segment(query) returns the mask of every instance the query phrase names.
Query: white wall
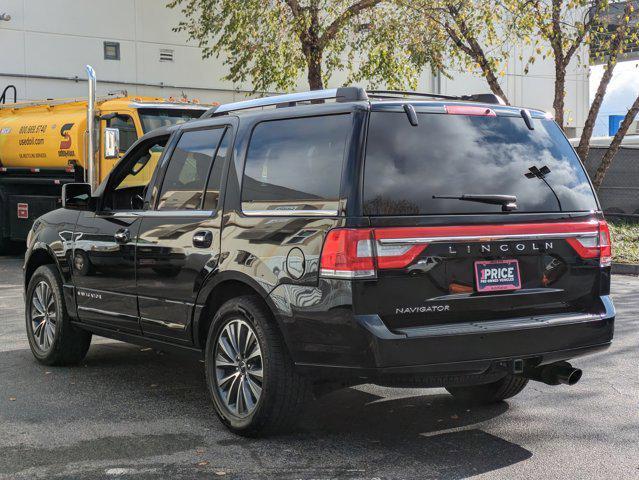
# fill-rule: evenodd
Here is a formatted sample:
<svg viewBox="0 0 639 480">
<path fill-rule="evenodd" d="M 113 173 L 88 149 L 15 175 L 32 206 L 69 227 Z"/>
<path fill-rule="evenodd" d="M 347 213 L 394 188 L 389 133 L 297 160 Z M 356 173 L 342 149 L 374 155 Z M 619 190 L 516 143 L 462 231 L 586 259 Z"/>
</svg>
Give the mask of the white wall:
<svg viewBox="0 0 639 480">
<path fill-rule="evenodd" d="M 179 10 L 167 9 L 165 0 L 0 0 L 0 13 L 8 13 L 13 18 L 8 22 L 0 21 L 0 44 L 2 48 L 0 59 L 0 89 L 11 83 L 16 85 L 20 99 L 58 98 L 85 95 L 86 86 L 83 81 L 32 78 L 37 76 L 85 79 L 84 64 L 92 64 L 98 74 L 98 94 L 104 94 L 111 90 L 125 89 L 135 95 L 179 96 L 182 92 L 205 101 L 228 101 L 245 97 L 250 85 L 235 85 L 221 79 L 227 72 L 222 59 L 202 60 L 200 49 L 187 43 L 185 35 L 171 30 L 182 18 Z M 551 111 L 553 95 L 553 69 L 550 61 L 537 61 L 527 76 L 523 76 L 523 64 L 518 60 L 519 48 L 515 48 L 501 82 L 511 103 Z M 588 83 L 587 68 L 573 65 L 568 73 L 566 107 L 567 126 L 580 128 L 583 123 L 588 105 Z M 488 86 L 482 78 L 459 72 L 452 80 L 441 78 L 441 94 L 460 94 L 488 92 Z M 120 61 L 104 60 L 103 41 L 116 41 L 120 43 Z M 430 71 L 425 70 L 420 79 L 420 90 L 431 91 L 433 83 Z M 174 62 L 159 62 L 160 49 L 174 49 Z M 330 86 L 336 86 L 345 80 L 345 75 L 337 73 Z M 299 88 L 305 88 L 305 81 L 301 78 Z M 27 78 L 7 76 L 14 73 Z M 122 83 L 104 83 L 108 80 Z"/>
<path fill-rule="evenodd" d="M 234 85 L 220 79 L 227 73 L 220 59 L 202 60 L 200 48 L 187 44 L 185 36 L 171 31 L 180 19 L 179 11 L 167 9 L 165 0 L 36 0 L 0 0 L 0 13 L 8 13 L 13 18 L 8 22 L 0 22 L 0 44 L 3 50 L 0 60 L 0 89 L 10 83 L 16 85 L 20 99 L 37 99 L 49 97 L 69 97 L 85 95 L 85 83 L 58 79 L 41 79 L 36 77 L 86 78 L 84 65 L 91 64 L 98 74 L 98 94 L 125 88 L 132 94 L 166 96 L 179 96 L 182 92 L 205 101 L 226 101 L 245 97 L 234 90 L 249 90 L 249 85 Z M 104 59 L 103 41 L 115 41 L 120 43 L 120 61 Z M 174 49 L 174 62 L 159 62 L 160 49 Z M 16 73 L 19 77 L 7 75 Z"/>
</svg>

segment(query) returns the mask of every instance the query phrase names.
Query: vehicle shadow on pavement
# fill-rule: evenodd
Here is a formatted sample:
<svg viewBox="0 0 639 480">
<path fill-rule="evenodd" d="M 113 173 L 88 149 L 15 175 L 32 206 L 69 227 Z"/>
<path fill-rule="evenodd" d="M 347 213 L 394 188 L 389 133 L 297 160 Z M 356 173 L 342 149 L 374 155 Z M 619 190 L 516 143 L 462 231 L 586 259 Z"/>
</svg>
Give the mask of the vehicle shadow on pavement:
<svg viewBox="0 0 639 480">
<path fill-rule="evenodd" d="M 341 390 L 321 398 L 309 406 L 309 410 L 300 423 L 302 431 L 313 438 L 330 437 L 337 448 L 355 443 L 366 443 L 379 457 L 389 459 L 394 457 L 397 464 L 413 465 L 415 473 L 430 477 L 435 470 L 437 478 L 463 478 L 505 467 L 530 458 L 532 453 L 516 444 L 482 431 L 479 425 L 506 413 L 508 406 L 506 402 L 485 406 L 466 404 L 439 390 L 411 389 L 397 390 L 365 386 Z M 373 389 L 377 392 L 364 391 Z"/>
<path fill-rule="evenodd" d="M 363 478 L 396 476 L 399 471 L 404 478 L 463 478 L 505 467 L 530 458 L 532 454 L 525 448 L 483 431 L 480 425 L 508 412 L 508 403 L 477 407 L 464 404 L 438 390 L 398 390 L 368 386 L 338 390 L 309 404 L 294 433 L 265 439 L 247 439 L 229 434 L 216 418 L 206 390 L 201 362 L 120 343 L 94 344 L 85 362 L 79 367 L 67 368 L 44 367 L 34 362 L 28 350 L 0 352 L 0 423 L 22 434 L 13 440 L 0 426 L 0 476 L 30 473 L 60 474 L 79 462 L 88 477 L 105 471 L 105 467 L 144 464 L 159 472 L 158 479 L 170 473 L 173 478 L 194 478 L 214 473 L 208 466 L 222 465 L 231 470 L 226 478 Z M 167 455 L 169 460 L 157 461 Z"/>
</svg>

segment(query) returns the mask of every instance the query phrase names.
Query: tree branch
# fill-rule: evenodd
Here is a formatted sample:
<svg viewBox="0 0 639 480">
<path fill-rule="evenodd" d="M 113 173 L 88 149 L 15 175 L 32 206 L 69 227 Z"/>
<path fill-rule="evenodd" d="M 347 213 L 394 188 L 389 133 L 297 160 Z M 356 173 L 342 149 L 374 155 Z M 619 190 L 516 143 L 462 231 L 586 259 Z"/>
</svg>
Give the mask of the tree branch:
<svg viewBox="0 0 639 480">
<path fill-rule="evenodd" d="M 614 137 L 608 149 L 601 160 L 592 183 L 596 190 L 600 188 L 603 182 L 605 175 L 620 147 L 621 143 L 633 121 L 639 112 L 639 96 L 638 96 L 629 110 L 626 115 Z"/>
<path fill-rule="evenodd" d="M 319 40 L 321 48 L 325 47 L 327 43 L 333 39 L 344 25 L 347 24 L 350 19 L 366 9 L 373 8 L 384 0 L 361 0 L 350 6 L 335 19 L 327 28 Z"/>
<path fill-rule="evenodd" d="M 456 24 L 462 37 L 467 41 L 465 45 L 451 28 L 447 26 L 447 33 L 454 33 L 451 37 L 458 47 L 478 63 L 493 93 L 502 98 L 508 105 L 509 102 L 499 83 L 496 75 L 490 65 L 483 49 L 475 37 L 471 32 L 468 26 L 464 20 L 459 14 L 459 10 L 451 4 L 448 8 L 448 12 L 450 16 Z"/>
<path fill-rule="evenodd" d="M 556 59 L 560 62 L 563 67 L 564 63 L 564 56 L 562 40 L 561 13 L 562 0 L 552 0 L 551 29 L 552 33 L 549 40 Z"/>
<path fill-rule="evenodd" d="M 632 10 L 632 6 L 630 1 L 628 1 L 624 10 L 624 22 L 616 28 L 616 35 L 609 48 L 609 54 L 604 72 L 602 78 L 599 83 L 595 96 L 589 110 L 580 139 L 580 142 L 576 150 L 582 161 L 585 161 L 589 153 L 590 141 L 593 132 L 596 119 L 601 107 L 608 86 L 612 78 L 614 69 L 617 63 L 618 57 L 622 50 L 622 45 L 625 43 L 629 28 L 630 14 Z"/>
<path fill-rule="evenodd" d="M 564 58 L 565 66 L 568 66 L 569 62 L 576 51 L 583 42 L 586 35 L 590 32 L 591 28 L 596 24 L 595 20 L 598 16 L 601 11 L 603 6 L 603 2 L 597 2 L 595 7 L 594 13 L 591 14 L 589 21 L 584 24 L 584 28 L 582 32 L 574 39 L 572 44 L 567 51 Z"/>
<path fill-rule="evenodd" d="M 474 58 L 474 54 L 472 50 L 468 46 L 464 44 L 462 40 L 447 22 L 444 27 L 449 36 L 453 41 L 457 47 L 467 55 L 472 58 Z"/>
<path fill-rule="evenodd" d="M 294 17 L 297 18 L 301 15 L 301 8 L 298 0 L 285 0 L 285 2 L 289 7 Z"/>
</svg>

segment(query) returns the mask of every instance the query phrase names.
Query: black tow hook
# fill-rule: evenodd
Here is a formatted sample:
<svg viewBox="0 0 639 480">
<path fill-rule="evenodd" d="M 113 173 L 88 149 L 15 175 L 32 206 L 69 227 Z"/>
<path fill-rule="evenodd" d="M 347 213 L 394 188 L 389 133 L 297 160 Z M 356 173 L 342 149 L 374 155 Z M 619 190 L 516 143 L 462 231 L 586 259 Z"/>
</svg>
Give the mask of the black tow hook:
<svg viewBox="0 0 639 480">
<path fill-rule="evenodd" d="M 573 367 L 567 362 L 557 362 L 551 364 L 534 367 L 525 368 L 522 375 L 526 378 L 544 383 L 550 385 L 560 385 L 558 384 L 572 385 L 576 384 L 582 377 L 582 370 Z"/>
</svg>

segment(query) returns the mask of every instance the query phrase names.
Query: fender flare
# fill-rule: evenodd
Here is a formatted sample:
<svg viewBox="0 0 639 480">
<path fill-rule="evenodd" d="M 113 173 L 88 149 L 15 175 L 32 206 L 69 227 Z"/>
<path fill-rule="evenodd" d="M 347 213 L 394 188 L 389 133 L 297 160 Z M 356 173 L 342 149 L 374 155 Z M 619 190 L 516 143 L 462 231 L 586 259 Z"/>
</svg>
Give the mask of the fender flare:
<svg viewBox="0 0 639 480">
<path fill-rule="evenodd" d="M 26 275 L 27 271 L 27 267 L 30 263 L 34 253 L 39 252 L 43 252 L 47 254 L 47 256 L 51 258 L 58 272 L 63 283 L 64 283 L 64 272 L 63 272 L 56 254 L 46 242 L 41 241 L 37 241 L 32 245 L 34 246 L 27 251 L 28 256 L 25 256 L 25 260 L 24 265 L 23 272 L 25 288 L 27 283 Z"/>
<path fill-rule="evenodd" d="M 23 268 L 23 288 L 25 293 L 28 284 L 27 275 L 29 271 L 33 272 L 37 268 L 31 268 L 30 264 L 34 254 L 42 252 L 46 254 L 53 261 L 47 264 L 53 265 L 60 278 L 67 311 L 71 318 L 77 319 L 77 308 L 75 296 L 75 289 L 72 283 L 65 282 L 65 274 L 61 265 L 58 257 L 53 250 L 50 245 L 42 241 L 35 241 L 25 256 L 25 260 Z"/>
<path fill-rule="evenodd" d="M 208 298 L 215 288 L 227 282 L 232 281 L 243 283 L 257 293 L 264 301 L 271 312 L 281 332 L 283 333 L 281 322 L 277 314 L 277 309 L 275 304 L 270 296 L 270 292 L 276 287 L 274 285 L 270 290 L 266 290 L 260 283 L 250 276 L 240 272 L 232 271 L 215 271 L 206 278 L 197 295 L 193 313 L 192 332 L 194 344 L 198 347 L 203 348 L 203 345 L 199 345 L 199 332 Z"/>
</svg>

